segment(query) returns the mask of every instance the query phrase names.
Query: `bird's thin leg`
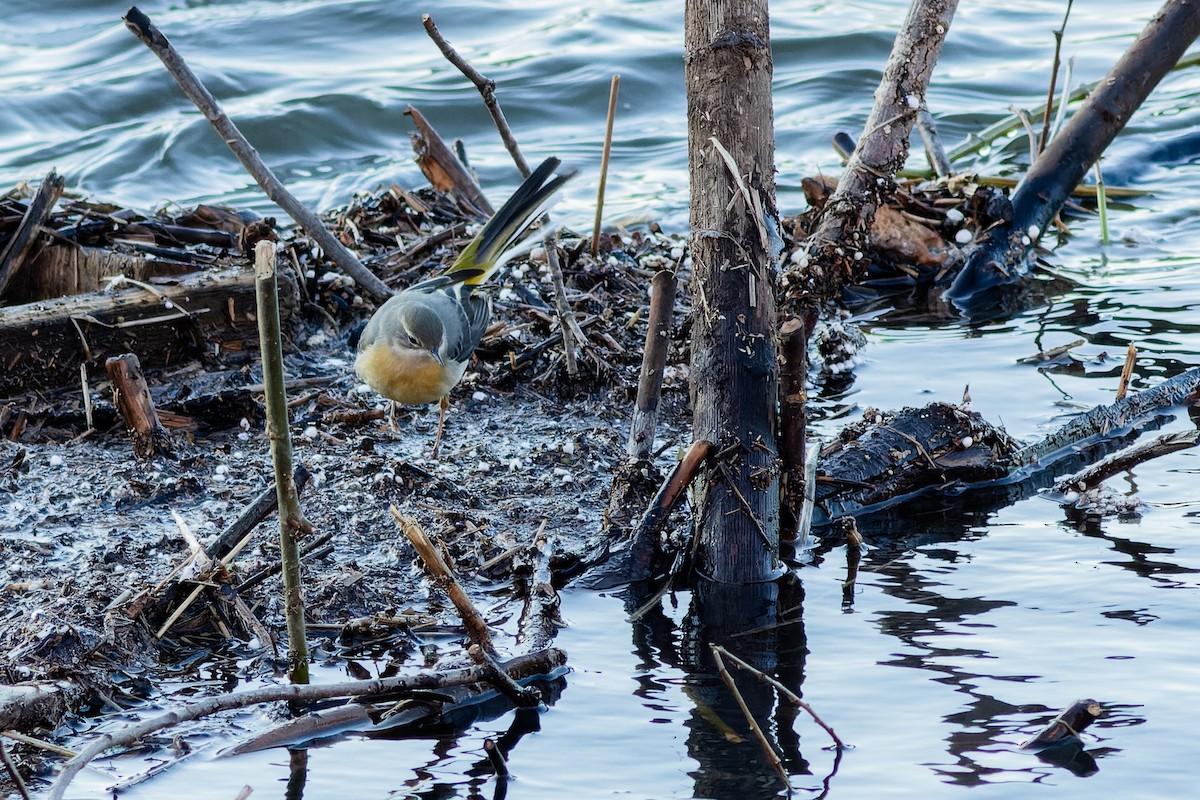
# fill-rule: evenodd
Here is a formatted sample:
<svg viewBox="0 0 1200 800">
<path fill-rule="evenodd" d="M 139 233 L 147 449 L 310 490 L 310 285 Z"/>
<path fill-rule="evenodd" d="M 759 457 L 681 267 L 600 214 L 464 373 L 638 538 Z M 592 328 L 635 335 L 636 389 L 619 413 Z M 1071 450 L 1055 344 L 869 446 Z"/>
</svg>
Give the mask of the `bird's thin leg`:
<svg viewBox="0 0 1200 800">
<path fill-rule="evenodd" d="M 449 394 L 442 397 L 439 403 L 439 420 L 434 445 L 433 444 L 432 457 L 437 458 L 444 430 L 444 424 L 449 404 Z"/>
<path fill-rule="evenodd" d="M 399 405 L 396 401 L 389 400 L 389 408 L 387 418 L 387 430 L 394 432 L 399 430 L 396 419 L 397 409 Z"/>
</svg>

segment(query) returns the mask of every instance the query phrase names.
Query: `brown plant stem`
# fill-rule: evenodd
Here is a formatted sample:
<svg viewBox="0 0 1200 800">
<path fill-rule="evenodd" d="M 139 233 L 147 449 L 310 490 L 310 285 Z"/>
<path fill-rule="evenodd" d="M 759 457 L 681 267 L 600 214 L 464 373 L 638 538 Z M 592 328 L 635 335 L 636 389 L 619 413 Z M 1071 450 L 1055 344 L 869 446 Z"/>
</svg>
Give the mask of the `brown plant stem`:
<svg viewBox="0 0 1200 800">
<path fill-rule="evenodd" d="M 279 520 L 279 534 L 289 658 L 289 676 L 293 683 L 308 683 L 308 656 L 303 610 L 298 539 L 314 530 L 300 509 L 294 477 L 287 400 L 284 384 L 282 345 L 278 309 L 275 242 L 263 240 L 255 246 L 256 288 L 268 436 L 274 469 Z"/>
</svg>

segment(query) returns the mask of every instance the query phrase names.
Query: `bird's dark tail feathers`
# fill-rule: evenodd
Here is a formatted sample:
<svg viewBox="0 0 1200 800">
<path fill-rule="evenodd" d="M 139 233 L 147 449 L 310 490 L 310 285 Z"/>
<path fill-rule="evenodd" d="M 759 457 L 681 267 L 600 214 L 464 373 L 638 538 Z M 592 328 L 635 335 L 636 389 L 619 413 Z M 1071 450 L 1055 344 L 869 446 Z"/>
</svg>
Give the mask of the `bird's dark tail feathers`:
<svg viewBox="0 0 1200 800">
<path fill-rule="evenodd" d="M 542 206 L 575 172 L 559 175 L 552 175 L 560 163 L 559 159 L 552 157 L 542 162 L 495 214 L 443 275 L 470 286 L 483 283 L 508 249 L 521 238 Z"/>
</svg>

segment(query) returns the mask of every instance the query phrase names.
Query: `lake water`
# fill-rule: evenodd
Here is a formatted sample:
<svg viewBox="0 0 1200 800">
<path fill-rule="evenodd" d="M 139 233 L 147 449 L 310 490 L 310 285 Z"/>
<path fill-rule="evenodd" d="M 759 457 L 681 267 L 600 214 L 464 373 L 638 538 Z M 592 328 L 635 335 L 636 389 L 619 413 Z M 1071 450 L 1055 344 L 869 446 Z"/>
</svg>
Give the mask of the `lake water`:
<svg viewBox="0 0 1200 800">
<path fill-rule="evenodd" d="M 1137 493 L 1147 505 L 1138 519 L 1080 518 L 1037 496 L 1006 507 L 927 510 L 904 521 L 902 535 L 872 538 L 851 604 L 843 604 L 844 551 L 822 546 L 802 569 L 803 619 L 779 634 L 807 657 L 787 665 L 807 699 L 853 748 L 836 765 L 825 734 L 804 717 L 768 732 L 800 740 L 787 763 L 800 796 L 856 798 L 1146 798 L 1191 796 L 1198 776 L 1190 711 L 1200 699 L 1200 501 L 1195 487 L 1200 457 L 1186 451 L 1142 465 L 1108 481 L 1119 494 Z M 442 59 L 420 27 L 427 9 L 460 52 L 498 84 L 500 100 L 529 161 L 555 154 L 582 171 L 559 208 L 566 223 L 586 231 L 591 221 L 610 76 L 623 77 L 605 216 L 612 220 L 655 220 L 676 231 L 686 226 L 687 183 L 680 2 L 446 2 L 434 8 L 393 0 L 259 2 L 181 0 L 142 4 L 284 181 L 309 205 L 326 210 L 380 184 L 422 185 L 408 142 L 407 105 L 417 106 L 448 139 L 462 139 L 483 183 L 499 198 L 518 178 L 473 87 Z M 1110 212 L 1115 242 L 1102 249 L 1095 218 L 1071 220 L 1072 238 L 1047 261 L 1080 287 L 1014 316 L 986 323 L 861 313 L 868 343 L 852 383 L 817 380 L 815 433 L 828 437 L 863 410 L 959 399 L 969 384 L 973 407 L 1020 438 L 1033 439 L 1078 408 L 1111 401 L 1126 344 L 1138 346 L 1135 389 L 1200 363 L 1200 144 L 1200 69 L 1170 74 L 1101 162 L 1111 181 L 1153 192 Z M 52 166 L 91 197 L 143 208 L 208 201 L 273 210 L 155 59 L 120 23 L 126 2 L 7 0 L 0 40 L 0 186 L 41 179 Z M 513 752 L 511 798 L 737 798 L 774 796 L 780 788 L 752 738 L 736 745 L 721 739 L 701 710 L 712 684 L 682 664 L 687 597 L 632 626 L 620 597 L 572 591 L 563 598 L 568 627 L 558 639 L 574 666 L 562 696 Z M 784 214 L 801 210 L 800 177 L 840 169 L 827 141 L 839 129 L 858 135 L 905 3 L 772 3 L 779 205 Z M 949 144 L 1043 98 L 1062 3 L 1016 0 L 1002 4 L 962 3 L 927 99 Z M 509 727 L 511 714 L 444 741 L 344 742 L 311 751 L 307 798 L 491 797 L 480 743 Z M 1100 79 L 1159 4 L 1141 1 L 1076 3 L 1062 51 L 1074 62 L 1072 85 Z M 249 782 L 260 797 L 281 795 L 287 754 L 274 752 L 214 763 L 195 759 L 126 796 L 228 798 Z M 1058 711 L 1079 697 L 1095 697 L 1107 712 L 1084 736 L 1100 772 L 1084 779 L 1015 749 Z M 1080 338 L 1082 363 L 1071 371 L 1045 372 L 1017 359 Z M 973 162 L 981 172 L 1019 174 L 1028 146 L 1020 136 Z M 76 781 L 71 797 L 103 797 L 107 776 L 89 772 Z M 1181 410 L 1165 429 L 1190 430 L 1196 422 Z M 725 722 L 742 731 L 735 707 L 717 707 Z"/>
</svg>

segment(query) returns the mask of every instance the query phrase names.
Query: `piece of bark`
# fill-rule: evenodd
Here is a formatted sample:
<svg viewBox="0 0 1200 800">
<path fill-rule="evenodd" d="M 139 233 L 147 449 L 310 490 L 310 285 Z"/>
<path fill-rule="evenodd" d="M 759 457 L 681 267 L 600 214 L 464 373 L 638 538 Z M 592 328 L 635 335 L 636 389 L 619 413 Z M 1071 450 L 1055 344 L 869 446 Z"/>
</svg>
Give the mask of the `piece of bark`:
<svg viewBox="0 0 1200 800">
<path fill-rule="evenodd" d="M 984 304 L 983 292 L 1013 282 L 1025 274 L 1026 260 L 1072 191 L 1158 83 L 1170 71 L 1200 33 L 1200 15 L 1193 0 L 1168 0 L 1112 69 L 1033 163 L 1011 198 L 1013 211 L 1011 223 L 994 228 L 970 250 L 964 266 L 944 295 L 960 307 L 971 308 L 974 297 Z"/>
<path fill-rule="evenodd" d="M 258 333 L 255 321 L 254 276 L 239 269 L 212 273 L 198 273 L 182 277 L 177 285 L 156 287 L 162 297 L 137 289 L 122 289 L 113 293 L 99 292 L 8 307 L 0 317 L 0 397 L 78 384 L 80 362 L 87 363 L 91 377 L 96 378 L 105 358 L 125 352 L 139 352 L 144 369 L 156 369 L 198 358 L 207 351 L 232 352 L 258 349 Z M 281 313 L 289 319 L 297 310 L 295 278 L 290 272 L 279 274 Z"/>
<path fill-rule="evenodd" d="M 38 240 L 38 235 L 43 224 L 49 216 L 62 193 L 65 183 L 65 179 L 52 170 L 46 177 L 29 203 L 25 214 L 0 256 L 0 299 L 5 297 L 8 286 L 26 262 Z"/>
<path fill-rule="evenodd" d="M 157 455 L 169 455 L 172 450 L 169 434 L 160 422 L 137 355 L 133 354 L 124 354 L 106 359 L 106 370 L 113 390 L 114 402 L 125 422 L 127 431 L 132 441 L 135 454 L 140 458 L 151 458 Z"/>
<path fill-rule="evenodd" d="M 487 218 L 495 212 L 487 200 L 477 182 L 433 127 L 416 108 L 409 106 L 404 113 L 412 117 L 418 132 L 412 135 L 413 147 L 417 157 L 418 165 L 435 190 L 453 196 L 462 211 L 479 219 Z"/>
</svg>

